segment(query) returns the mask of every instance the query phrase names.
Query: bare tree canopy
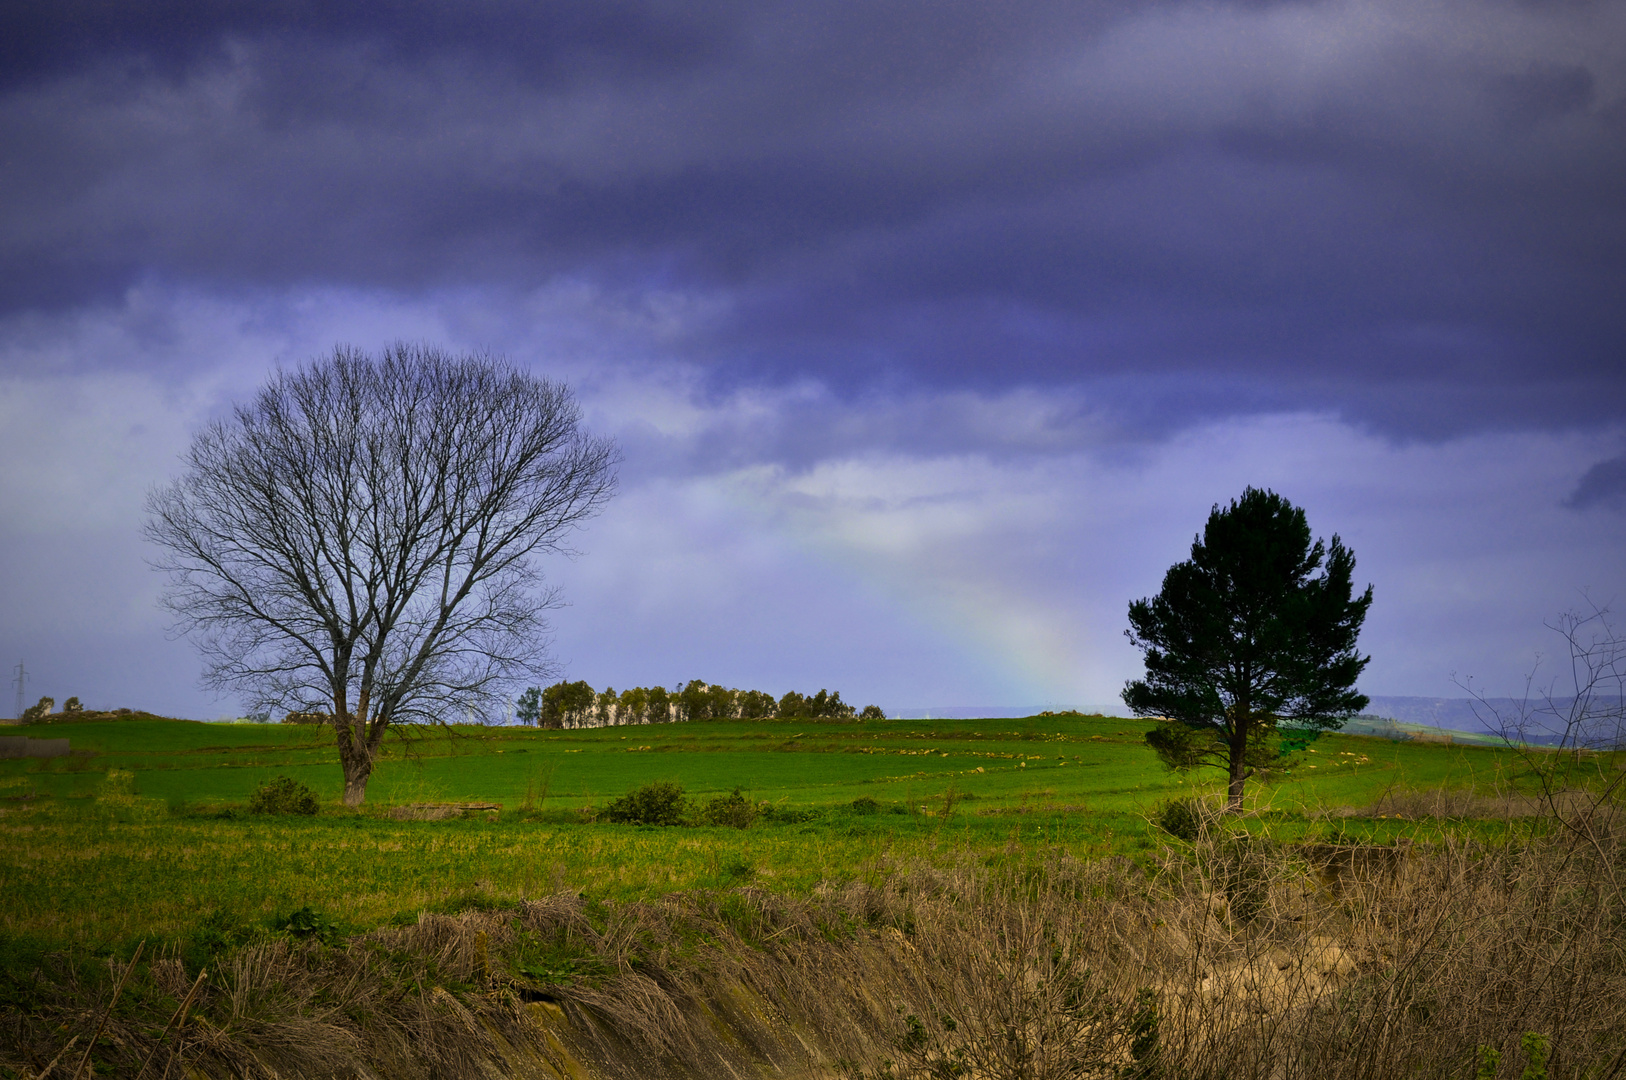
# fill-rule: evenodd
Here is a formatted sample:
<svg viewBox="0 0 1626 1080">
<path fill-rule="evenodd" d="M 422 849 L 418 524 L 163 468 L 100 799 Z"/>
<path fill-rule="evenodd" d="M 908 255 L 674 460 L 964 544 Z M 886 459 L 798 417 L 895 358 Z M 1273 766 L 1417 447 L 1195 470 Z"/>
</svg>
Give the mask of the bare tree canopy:
<svg viewBox="0 0 1626 1080">
<path fill-rule="evenodd" d="M 499 701 L 516 679 L 551 675 L 545 611 L 557 605 L 557 592 L 544 585 L 535 557 L 562 551 L 571 532 L 600 510 L 615 491 L 618 454 L 612 442 L 586 434 L 570 390 L 488 356 L 454 356 L 427 346 L 396 344 L 375 358 L 347 347 L 292 371 L 278 371 L 250 402 L 195 435 L 180 478 L 148 495 L 146 536 L 165 551 L 154 565 L 171 576 L 164 602 L 204 653 L 206 685 L 243 692 L 261 707 L 323 707 L 336 730 L 347 804 L 360 804 L 385 730 L 396 721 L 448 720 Z"/>
</svg>

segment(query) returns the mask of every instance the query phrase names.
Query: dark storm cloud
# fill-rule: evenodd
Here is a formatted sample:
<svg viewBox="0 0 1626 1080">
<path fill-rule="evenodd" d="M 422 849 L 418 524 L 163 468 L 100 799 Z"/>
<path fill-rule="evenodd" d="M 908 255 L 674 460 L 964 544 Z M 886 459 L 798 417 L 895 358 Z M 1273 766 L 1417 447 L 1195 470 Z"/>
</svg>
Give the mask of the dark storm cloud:
<svg viewBox="0 0 1626 1080">
<path fill-rule="evenodd" d="M 1614 420 L 1626 366 L 1626 23 L 1611 4 L 1046 4 L 760 6 L 756 5 L 173 5 L 137 18 L 91 4 L 10 6 L 2 21 L 0 308 L 15 311 L 107 301 L 141 280 L 223 290 L 337 285 L 407 291 L 475 287 L 512 295 L 566 277 L 719 296 L 730 315 L 662 341 L 659 352 L 708 366 L 722 385 L 810 375 L 855 392 L 900 381 L 992 389 L 1025 384 L 1078 384 L 1142 423 L 1272 409 L 1322 408 L 1425 437 L 1480 426 L 1589 424 Z"/>
<path fill-rule="evenodd" d="M 688 16 L 689 6 L 604 1 L 588 5 L 481 4 L 449 5 L 421 2 L 326 3 L 322 2 L 176 2 L 124 7 L 95 0 L 9 3 L 0 19 L 0 85 L 16 86 L 115 62 L 174 79 L 220 58 L 233 41 L 273 41 L 299 48 L 331 43 L 365 46 L 385 61 L 412 63 L 467 49 L 487 61 L 521 65 L 531 78 L 547 81 L 587 64 L 633 76 L 689 63 L 715 39 L 715 26 L 702 26 Z"/>
</svg>

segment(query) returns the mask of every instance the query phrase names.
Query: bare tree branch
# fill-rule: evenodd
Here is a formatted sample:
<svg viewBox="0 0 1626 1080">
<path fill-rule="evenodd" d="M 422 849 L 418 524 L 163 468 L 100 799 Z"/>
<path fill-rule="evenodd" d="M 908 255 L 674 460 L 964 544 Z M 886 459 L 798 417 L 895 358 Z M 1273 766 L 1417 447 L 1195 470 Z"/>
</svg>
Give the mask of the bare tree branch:
<svg viewBox="0 0 1626 1080">
<path fill-rule="evenodd" d="M 1626 771 L 1604 766 L 1626 748 L 1626 637 L 1616 626 L 1607 607 L 1588 601 L 1585 609 L 1566 613 L 1546 624 L 1560 639 L 1562 673 L 1538 684 L 1539 662 L 1527 678 L 1523 696 L 1511 702 L 1489 698 L 1467 681 L 1457 683 L 1472 695 L 1475 716 L 1489 730 L 1499 734 L 1518 755 L 1536 783 L 1545 815 L 1561 824 L 1574 839 L 1602 855 L 1612 849 L 1623 812 L 1620 804 L 1626 792 Z M 1604 860 L 1612 881 L 1618 889 L 1618 861 Z"/>
</svg>

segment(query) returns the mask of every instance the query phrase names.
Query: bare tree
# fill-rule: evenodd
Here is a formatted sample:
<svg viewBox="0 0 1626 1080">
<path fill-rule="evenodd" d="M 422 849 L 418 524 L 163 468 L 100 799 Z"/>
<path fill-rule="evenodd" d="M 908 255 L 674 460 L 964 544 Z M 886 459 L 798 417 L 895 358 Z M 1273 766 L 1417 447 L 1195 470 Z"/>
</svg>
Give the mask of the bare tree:
<svg viewBox="0 0 1626 1080">
<path fill-rule="evenodd" d="M 348 805 L 361 804 L 385 731 L 400 721 L 448 721 L 499 702 L 516 678 L 551 676 L 545 611 L 559 604 L 533 560 L 546 552 L 568 553 L 568 534 L 601 509 L 615 489 L 618 454 L 612 442 L 587 435 L 569 389 L 487 356 L 452 356 L 432 347 L 396 344 L 376 358 L 345 347 L 295 370 L 277 372 L 252 400 L 195 435 L 180 478 L 148 495 L 146 535 L 165 550 L 154 565 L 171 576 L 165 602 L 206 658 L 205 685 L 243 692 L 264 708 L 322 706 L 335 730 Z"/>
</svg>

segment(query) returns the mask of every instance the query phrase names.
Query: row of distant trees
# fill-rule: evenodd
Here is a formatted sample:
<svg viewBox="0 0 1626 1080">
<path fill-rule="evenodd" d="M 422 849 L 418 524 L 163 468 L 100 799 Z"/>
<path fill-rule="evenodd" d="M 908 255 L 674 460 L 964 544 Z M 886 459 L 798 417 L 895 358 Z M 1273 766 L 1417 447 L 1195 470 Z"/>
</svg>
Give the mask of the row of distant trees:
<svg viewBox="0 0 1626 1080">
<path fill-rule="evenodd" d="M 841 720 L 885 718 L 881 708 L 870 704 L 861 711 L 842 700 L 840 693 L 822 689 L 808 696 L 793 690 L 777 698 L 765 691 L 730 688 L 695 679 L 679 688 L 637 687 L 617 692 L 612 686 L 596 692 L 586 681 L 560 682 L 545 688 L 531 687 L 521 694 L 516 704 L 515 718 L 526 724 L 552 728 L 572 728 L 677 722 L 690 720 L 792 718 Z"/>
</svg>

